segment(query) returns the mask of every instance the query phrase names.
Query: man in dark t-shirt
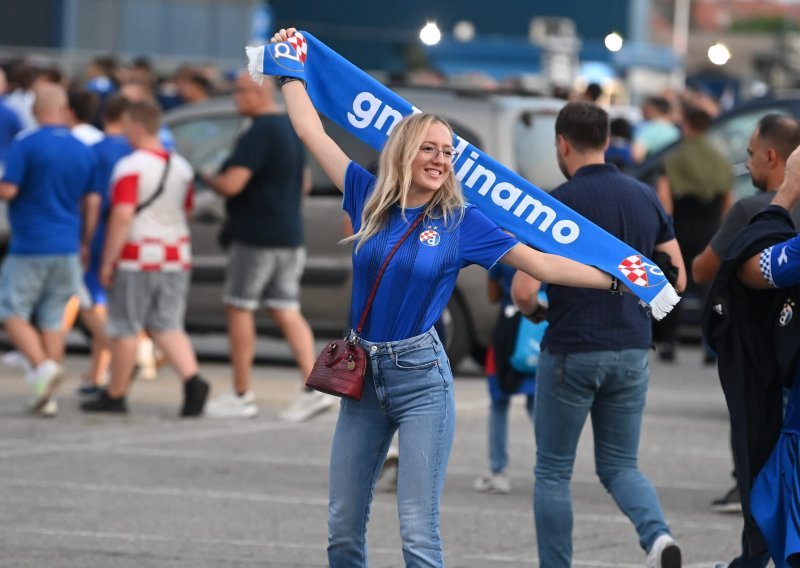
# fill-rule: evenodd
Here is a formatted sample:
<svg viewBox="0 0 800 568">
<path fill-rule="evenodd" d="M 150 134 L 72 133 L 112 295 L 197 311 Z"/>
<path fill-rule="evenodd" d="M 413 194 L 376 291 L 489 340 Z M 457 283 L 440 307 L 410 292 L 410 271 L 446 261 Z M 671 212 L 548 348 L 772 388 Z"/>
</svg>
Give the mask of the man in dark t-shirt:
<svg viewBox="0 0 800 568">
<path fill-rule="evenodd" d="M 636 466 L 639 436 L 649 377 L 648 352 L 651 341 L 651 321 L 633 294 L 613 295 L 604 291 L 548 286 L 549 310 L 547 316 L 549 326 L 544 337 L 537 375 L 537 390 L 534 415 L 537 451 L 535 473 L 534 508 L 540 565 L 559 568 L 572 565 L 572 512 L 570 485 L 579 437 L 587 417 L 591 412 L 595 443 L 596 470 L 604 486 L 637 529 L 640 546 L 648 553 L 647 566 L 680 567 L 680 551 L 664 519 L 655 488 Z M 647 253 L 660 250 L 669 255 L 680 273 L 675 287 L 680 291 L 686 282 L 683 264 L 672 226 L 653 189 L 620 172 L 613 165 L 604 163 L 604 153 L 609 137 L 608 113 L 592 103 L 575 102 L 565 105 L 556 121 L 557 158 L 567 181 L 552 192 L 554 197 L 635 249 Z M 653 266 L 648 269 L 661 276 L 660 268 Z M 531 311 L 518 301 L 524 312 Z"/>
<path fill-rule="evenodd" d="M 224 294 L 233 371 L 233 391 L 209 402 L 206 408 L 206 415 L 221 417 L 254 417 L 258 412 L 250 386 L 250 377 L 254 355 L 255 334 L 254 311 L 263 305 L 279 326 L 297 361 L 302 381 L 308 377 L 315 361 L 312 330 L 300 311 L 300 280 L 304 269 L 305 255 L 301 206 L 303 193 L 311 187 L 302 144 L 295 134 L 289 119 L 275 103 L 272 83 L 268 79 L 261 85 L 254 83 L 245 71 L 236 76 L 234 99 L 238 112 L 253 121 L 237 141 L 232 153 L 217 176 L 203 176 L 205 181 L 213 190 L 227 198 L 226 234 L 230 241 Z M 333 397 L 304 388 L 296 400 L 281 416 L 288 421 L 302 421 L 332 407 Z"/>
</svg>

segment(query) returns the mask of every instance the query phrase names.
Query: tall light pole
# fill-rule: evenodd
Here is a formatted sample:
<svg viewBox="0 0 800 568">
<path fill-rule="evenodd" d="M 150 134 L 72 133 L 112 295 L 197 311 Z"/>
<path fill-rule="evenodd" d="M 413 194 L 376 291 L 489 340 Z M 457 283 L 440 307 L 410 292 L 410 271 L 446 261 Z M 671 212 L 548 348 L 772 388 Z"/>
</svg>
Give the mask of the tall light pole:
<svg viewBox="0 0 800 568">
<path fill-rule="evenodd" d="M 675 0 L 675 5 L 673 25 L 672 47 L 681 60 L 681 66 L 678 71 L 673 72 L 673 87 L 680 89 L 685 85 L 685 67 L 687 59 L 688 49 L 688 40 L 690 28 L 690 0 Z"/>
<path fill-rule="evenodd" d="M 628 17 L 629 23 L 627 33 L 623 32 L 630 41 L 637 43 L 648 43 L 650 38 L 650 16 L 651 0 L 629 0 L 629 10 Z"/>
</svg>

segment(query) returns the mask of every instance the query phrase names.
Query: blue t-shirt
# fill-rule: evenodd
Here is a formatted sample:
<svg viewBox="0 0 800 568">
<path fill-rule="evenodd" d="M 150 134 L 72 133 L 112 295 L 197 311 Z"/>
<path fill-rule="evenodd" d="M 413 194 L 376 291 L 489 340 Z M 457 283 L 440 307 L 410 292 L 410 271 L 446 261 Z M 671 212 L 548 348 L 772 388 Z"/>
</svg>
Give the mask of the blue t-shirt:
<svg viewBox="0 0 800 568">
<path fill-rule="evenodd" d="M 425 219 L 398 249 L 388 266 L 379 285 L 376 296 L 361 335 L 365 340 L 380 342 L 401 340 L 424 333 L 434 325 L 450 298 L 460 269 L 471 264 L 478 264 L 488 269 L 518 243 L 515 238 L 505 233 L 474 206 L 467 205 L 461 223 L 450 222 L 448 227 L 443 226 L 442 219 Z M 358 252 L 353 255 L 353 286 L 351 306 L 351 326 L 356 327 L 378 272 L 388 254 L 426 207 L 406 208 L 404 220 L 400 207 L 394 206 L 386 225 L 379 233 L 366 241 Z M 343 208 L 349 215 L 355 232 L 360 229 L 363 207 L 375 184 L 376 177 L 352 161 L 346 172 Z"/>
<path fill-rule="evenodd" d="M 8 203 L 8 214 L 11 230 L 10 253 L 21 255 L 48 255 L 71 254 L 79 252 L 81 223 L 80 208 L 82 198 L 92 190 L 94 159 L 91 149 L 74 137 L 65 126 L 43 126 L 19 137 L 9 148 L 3 180 L 19 187 L 18 195 Z"/>
<path fill-rule="evenodd" d="M 99 266 L 105 239 L 107 223 L 111 200 L 110 189 L 111 178 L 114 167 L 121 158 L 131 153 L 132 149 L 125 136 L 119 135 L 110 135 L 105 137 L 91 148 L 95 156 L 95 166 L 92 187 L 102 196 L 102 203 L 100 213 L 91 246 L 90 270 L 96 270 Z"/>
<path fill-rule="evenodd" d="M 611 164 L 586 165 L 576 171 L 572 178 L 555 189 L 551 195 L 578 213 L 643 254 L 651 257 L 655 246 L 675 238 L 672 223 L 659 202 L 654 189 L 621 172 Z M 548 319 L 549 325 L 541 346 L 553 353 L 563 353 L 650 348 L 652 334 L 650 318 L 640 306 L 637 298 L 633 294 L 613 295 L 604 290 L 597 290 L 549 285 L 547 294 L 549 301 Z"/>
<path fill-rule="evenodd" d="M 763 251 L 760 258 L 760 268 L 765 279 L 773 286 L 779 288 L 784 288 L 800 285 L 800 235 L 768 248 Z M 797 367 L 794 383 L 785 412 L 783 430 L 789 430 L 800 435 L 800 366 Z M 793 315 L 791 307 L 787 306 L 788 312 L 784 317 L 799 317 L 795 311 Z"/>
<path fill-rule="evenodd" d="M 760 264 L 762 272 L 766 280 L 774 287 L 783 288 L 800 284 L 800 234 L 792 239 L 765 249 L 761 255 Z"/>
<path fill-rule="evenodd" d="M 2 172 L 2 165 L 5 159 L 8 149 L 17 135 L 22 129 L 22 124 L 20 119 L 16 112 L 4 103 L 2 97 L 0 97 L 0 172 Z"/>
</svg>

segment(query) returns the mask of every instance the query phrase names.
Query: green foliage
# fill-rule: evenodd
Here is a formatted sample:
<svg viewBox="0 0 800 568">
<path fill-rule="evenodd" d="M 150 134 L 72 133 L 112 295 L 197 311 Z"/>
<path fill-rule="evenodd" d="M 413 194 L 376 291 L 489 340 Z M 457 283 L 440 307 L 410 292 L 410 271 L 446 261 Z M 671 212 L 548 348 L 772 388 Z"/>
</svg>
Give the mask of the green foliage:
<svg viewBox="0 0 800 568">
<path fill-rule="evenodd" d="M 796 31 L 800 30 L 800 25 L 798 21 L 778 16 L 760 16 L 749 18 L 736 20 L 730 25 L 730 32 L 753 33 L 772 33 L 784 31 Z"/>
</svg>

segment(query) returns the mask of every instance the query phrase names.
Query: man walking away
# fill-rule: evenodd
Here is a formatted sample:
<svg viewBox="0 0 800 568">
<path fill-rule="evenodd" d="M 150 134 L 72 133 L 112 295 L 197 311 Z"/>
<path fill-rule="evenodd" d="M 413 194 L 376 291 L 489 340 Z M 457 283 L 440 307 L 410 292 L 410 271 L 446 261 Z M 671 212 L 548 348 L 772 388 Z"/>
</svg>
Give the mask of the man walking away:
<svg viewBox="0 0 800 568">
<path fill-rule="evenodd" d="M 127 412 L 125 397 L 136 362 L 138 335 L 143 329 L 148 332 L 184 383 L 184 399 L 180 414 L 184 417 L 201 415 L 210 387 L 198 374 L 198 365 L 192 345 L 183 327 L 190 277 L 190 240 L 187 217 L 192 205 L 194 172 L 188 162 L 178 154 L 165 151 L 158 136 L 162 113 L 153 102 L 130 103 L 123 115 L 124 130 L 135 151 L 118 162 L 112 176 L 112 202 L 100 272 L 101 284 L 108 288 L 108 332 L 112 339 L 111 379 L 107 389 L 94 400 L 83 403 L 80 407 L 87 412 Z"/>
<path fill-rule="evenodd" d="M 548 322 L 538 369 L 534 417 L 537 452 L 535 471 L 534 512 L 540 565 L 550 568 L 568 568 L 572 561 L 572 536 L 573 520 L 570 486 L 579 438 L 587 417 L 591 415 L 594 436 L 596 471 L 601 482 L 635 527 L 649 568 L 680 568 L 682 556 L 666 522 L 655 489 L 637 467 L 638 446 L 649 376 L 648 352 L 651 342 L 651 321 L 632 294 L 618 295 L 600 291 L 549 285 Z M 555 189 L 551 195 L 638 251 L 660 251 L 666 253 L 678 268 L 677 291 L 685 286 L 685 270 L 672 226 L 653 189 L 620 172 L 613 165 L 604 163 L 604 154 L 609 138 L 609 118 L 605 111 L 592 103 L 568 102 L 556 119 L 557 160 L 568 181 Z M 662 271 L 650 271 L 652 277 L 663 276 Z"/>
<path fill-rule="evenodd" d="M 61 361 L 64 353 L 63 315 L 67 301 L 79 291 L 81 277 L 80 248 L 88 246 L 93 230 L 91 223 L 81 223 L 81 206 L 87 219 L 96 218 L 100 200 L 99 194 L 92 192 L 93 158 L 91 150 L 71 134 L 67 125 L 67 96 L 62 87 L 52 84 L 41 84 L 36 90 L 33 111 L 40 127 L 27 131 L 9 147 L 3 180 L 0 184 L 0 198 L 9 202 L 8 213 L 11 230 L 9 252 L 0 270 L 0 318 L 11 341 L 33 367 L 27 378 L 33 390 L 32 411 L 56 412 L 51 399 L 62 377 Z"/>
</svg>

